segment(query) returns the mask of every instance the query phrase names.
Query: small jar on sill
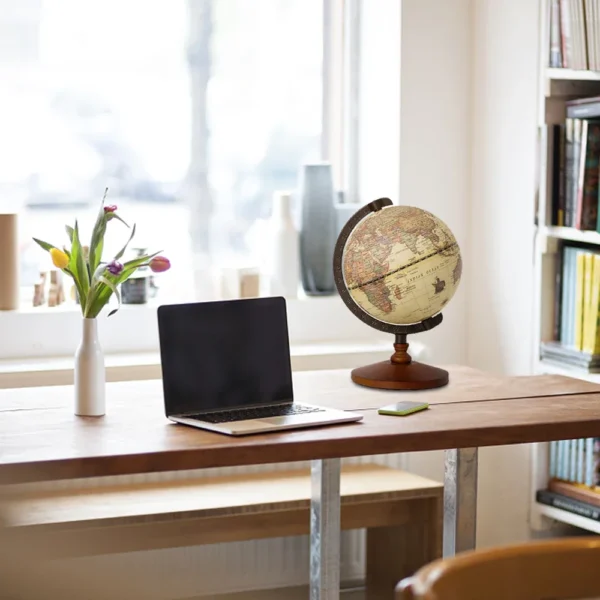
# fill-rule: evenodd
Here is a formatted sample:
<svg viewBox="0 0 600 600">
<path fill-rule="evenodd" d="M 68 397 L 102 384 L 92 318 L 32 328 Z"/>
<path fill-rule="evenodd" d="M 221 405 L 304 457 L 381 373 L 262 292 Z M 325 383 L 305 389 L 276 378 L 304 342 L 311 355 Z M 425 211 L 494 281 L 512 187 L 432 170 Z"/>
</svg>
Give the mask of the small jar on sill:
<svg viewBox="0 0 600 600">
<path fill-rule="evenodd" d="M 123 304 L 147 304 L 150 293 L 150 285 L 149 281 L 150 275 L 150 271 L 148 267 L 139 267 L 134 274 L 121 284 L 121 300 Z M 133 249 L 136 254 L 135 258 L 143 256 L 146 252 L 146 248 L 138 248 Z"/>
</svg>

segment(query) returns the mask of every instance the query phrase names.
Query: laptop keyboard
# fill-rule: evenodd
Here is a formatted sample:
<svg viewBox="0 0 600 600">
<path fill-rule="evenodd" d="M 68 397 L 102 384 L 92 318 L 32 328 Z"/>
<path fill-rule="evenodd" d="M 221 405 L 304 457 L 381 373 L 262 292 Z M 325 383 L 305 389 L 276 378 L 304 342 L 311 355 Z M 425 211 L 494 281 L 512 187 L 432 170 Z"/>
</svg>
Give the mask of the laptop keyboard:
<svg viewBox="0 0 600 600">
<path fill-rule="evenodd" d="M 292 404 L 290 405 L 283 405 L 264 407 L 248 408 L 235 410 L 215 412 L 204 414 L 188 415 L 186 418 L 198 420 L 211 423 L 221 423 L 281 416 L 286 416 L 321 412 L 325 409 L 310 406 L 306 406 L 299 404 Z"/>
</svg>

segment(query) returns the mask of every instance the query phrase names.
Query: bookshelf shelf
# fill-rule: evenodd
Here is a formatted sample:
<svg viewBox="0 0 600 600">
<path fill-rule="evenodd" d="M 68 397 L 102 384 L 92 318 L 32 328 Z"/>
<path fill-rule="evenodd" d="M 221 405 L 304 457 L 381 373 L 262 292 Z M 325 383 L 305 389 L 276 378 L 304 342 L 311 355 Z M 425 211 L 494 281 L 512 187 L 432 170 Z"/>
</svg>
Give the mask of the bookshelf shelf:
<svg viewBox="0 0 600 600">
<path fill-rule="evenodd" d="M 579 528 L 598 534 L 600 534 L 600 522 L 596 521 L 592 519 L 575 514 L 571 512 L 536 502 L 535 503 L 535 508 L 540 514 L 555 520 L 572 525 Z"/>
<path fill-rule="evenodd" d="M 600 81 L 600 71 L 578 70 L 563 68 L 546 68 L 546 75 L 547 79 L 552 80 L 585 81 Z"/>
<path fill-rule="evenodd" d="M 593 231 L 584 231 L 568 227 L 548 226 L 544 226 L 539 229 L 546 236 L 564 240 L 600 245 L 600 233 Z"/>
</svg>

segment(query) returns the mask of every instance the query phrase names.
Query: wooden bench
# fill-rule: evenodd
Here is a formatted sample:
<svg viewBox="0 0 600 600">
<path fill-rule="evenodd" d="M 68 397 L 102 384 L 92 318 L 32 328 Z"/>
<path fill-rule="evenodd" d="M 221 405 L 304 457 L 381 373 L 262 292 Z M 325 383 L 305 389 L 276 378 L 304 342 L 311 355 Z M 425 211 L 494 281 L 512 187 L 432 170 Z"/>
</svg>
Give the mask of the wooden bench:
<svg viewBox="0 0 600 600">
<path fill-rule="evenodd" d="M 9 501 L 4 512 L 9 534 L 26 543 L 45 535 L 44 547 L 51 548 L 52 557 L 80 556 L 128 552 L 309 534 L 310 475 L 308 470 L 295 469 L 272 472 L 209 477 L 154 483 L 132 484 L 20 494 Z M 441 556 L 443 484 L 405 472 L 374 464 L 343 465 L 341 481 L 341 527 L 345 530 L 366 528 L 366 582 L 368 600 L 392 598 L 396 584 L 425 564 Z"/>
</svg>

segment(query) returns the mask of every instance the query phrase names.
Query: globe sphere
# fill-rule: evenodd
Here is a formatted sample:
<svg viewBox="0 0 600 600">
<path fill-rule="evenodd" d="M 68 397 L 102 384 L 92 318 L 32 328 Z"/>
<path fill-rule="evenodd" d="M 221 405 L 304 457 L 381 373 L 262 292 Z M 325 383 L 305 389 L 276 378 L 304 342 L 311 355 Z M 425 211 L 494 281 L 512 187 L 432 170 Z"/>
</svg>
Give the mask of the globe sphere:
<svg viewBox="0 0 600 600">
<path fill-rule="evenodd" d="M 342 269 L 345 285 L 353 301 L 365 312 L 376 320 L 397 325 L 407 325 L 418 323 L 439 313 L 455 294 L 462 275 L 462 261 L 459 246 L 453 234 L 444 222 L 426 210 L 409 206 L 389 206 L 368 215 L 356 225 L 349 235 L 343 252 Z"/>
</svg>

